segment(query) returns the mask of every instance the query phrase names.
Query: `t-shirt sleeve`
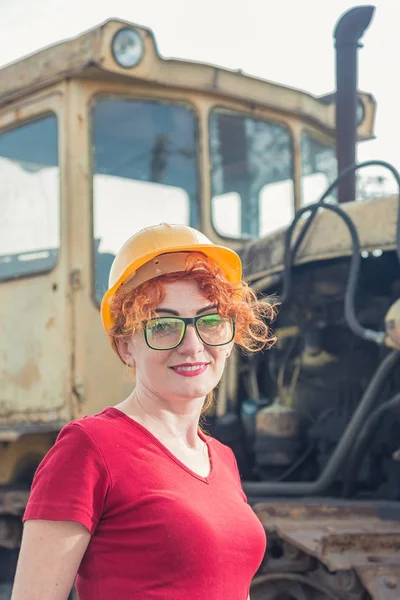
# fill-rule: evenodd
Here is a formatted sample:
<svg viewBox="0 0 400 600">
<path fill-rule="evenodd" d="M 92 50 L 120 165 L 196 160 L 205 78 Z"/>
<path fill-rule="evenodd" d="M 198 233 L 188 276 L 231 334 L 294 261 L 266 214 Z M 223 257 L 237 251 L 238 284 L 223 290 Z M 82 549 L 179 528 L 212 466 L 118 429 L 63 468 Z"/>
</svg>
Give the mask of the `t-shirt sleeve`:
<svg viewBox="0 0 400 600">
<path fill-rule="evenodd" d="M 46 455 L 36 471 L 32 485 L 30 495 L 23 520 L 38 519 L 61 521 L 74 521 L 83 524 L 92 535 L 103 512 L 106 498 L 110 485 L 109 473 L 105 462 L 100 450 L 95 442 L 78 422 L 73 422 L 62 429 L 55 444 Z"/>
</svg>

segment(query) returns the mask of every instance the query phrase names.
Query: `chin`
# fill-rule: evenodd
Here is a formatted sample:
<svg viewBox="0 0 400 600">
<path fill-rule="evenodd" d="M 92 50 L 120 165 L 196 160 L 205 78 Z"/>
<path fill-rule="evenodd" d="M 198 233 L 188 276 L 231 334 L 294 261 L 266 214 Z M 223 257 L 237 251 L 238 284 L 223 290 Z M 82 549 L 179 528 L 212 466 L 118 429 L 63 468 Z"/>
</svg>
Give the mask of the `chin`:
<svg viewBox="0 0 400 600">
<path fill-rule="evenodd" d="M 192 386 L 188 385 L 186 386 L 181 386 L 173 391 L 172 394 L 173 396 L 178 397 L 189 399 L 194 399 L 202 397 L 205 397 L 208 393 L 212 391 L 213 387 L 207 386 Z"/>
</svg>

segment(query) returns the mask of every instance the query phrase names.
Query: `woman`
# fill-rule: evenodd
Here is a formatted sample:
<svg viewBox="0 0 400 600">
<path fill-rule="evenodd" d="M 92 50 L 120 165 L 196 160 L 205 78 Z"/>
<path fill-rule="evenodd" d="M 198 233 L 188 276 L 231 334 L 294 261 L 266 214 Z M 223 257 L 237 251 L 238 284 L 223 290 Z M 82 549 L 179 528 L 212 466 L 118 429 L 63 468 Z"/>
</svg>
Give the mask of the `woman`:
<svg viewBox="0 0 400 600">
<path fill-rule="evenodd" d="M 214 245 L 200 233 L 188 227 L 163 224 L 143 230 L 131 238 L 118 253 L 111 268 L 109 287 L 101 306 L 102 323 L 118 357 L 135 372 L 135 389 L 124 401 L 95 415 L 67 424 L 36 473 L 24 519 L 24 533 L 12 600 L 66 600 L 75 579 L 80 600 L 205 600 L 247 600 L 251 580 L 263 557 L 266 543 L 264 530 L 246 501 L 232 450 L 202 432 L 198 421 L 211 402 L 211 391 L 217 386 L 234 343 L 252 352 L 272 342 L 262 316 L 273 317 L 273 307 L 259 300 L 241 279 L 241 260 L 232 250 Z"/>
</svg>

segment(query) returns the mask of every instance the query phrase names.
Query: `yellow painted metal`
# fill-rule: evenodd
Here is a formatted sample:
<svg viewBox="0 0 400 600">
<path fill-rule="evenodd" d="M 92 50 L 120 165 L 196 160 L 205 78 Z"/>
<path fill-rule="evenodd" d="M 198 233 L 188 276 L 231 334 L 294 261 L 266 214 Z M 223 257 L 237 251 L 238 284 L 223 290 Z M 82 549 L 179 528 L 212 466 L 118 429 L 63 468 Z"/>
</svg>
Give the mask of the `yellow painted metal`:
<svg viewBox="0 0 400 600">
<path fill-rule="evenodd" d="M 68 269 L 66 249 L 65 212 L 61 212 L 61 246 L 56 266 L 51 272 L 35 277 L 27 277 L 1 283 L 0 326 L 0 382 L 0 427 L 11 422 L 42 422 L 66 420 L 72 416 L 69 407 L 71 336 L 67 282 Z M 51 112 L 57 115 L 59 123 L 59 149 L 61 162 L 66 151 L 65 129 L 63 125 L 65 114 L 64 85 L 60 84 L 49 93 L 31 97 L 15 104 L 7 114 L 0 113 L 0 129 L 14 126 Z M 65 198 L 66 182 L 63 175 L 60 180 L 60 195 Z"/>
<path fill-rule="evenodd" d="M 149 30 L 124 21 L 110 20 L 102 25 L 83 34 L 74 39 L 55 45 L 2 69 L 0 80 L 0 102 L 4 103 L 24 94 L 43 88 L 68 77 L 97 78 L 103 80 L 114 80 L 145 83 L 169 89 L 183 89 L 208 94 L 213 93 L 222 98 L 235 99 L 259 106 L 268 107 L 276 111 L 300 117 L 304 120 L 333 132 L 335 125 L 335 109 L 333 103 L 296 89 L 245 75 L 240 71 L 233 71 L 210 65 L 179 60 L 162 59 L 157 52 L 154 36 Z M 138 31 L 144 43 L 144 57 L 137 66 L 131 69 L 122 68 L 116 62 L 112 54 L 111 45 L 114 34 L 123 27 L 130 27 Z M 369 139 L 372 135 L 375 102 L 370 94 L 361 94 L 365 109 L 365 119 L 359 129 L 359 139 Z"/>
</svg>

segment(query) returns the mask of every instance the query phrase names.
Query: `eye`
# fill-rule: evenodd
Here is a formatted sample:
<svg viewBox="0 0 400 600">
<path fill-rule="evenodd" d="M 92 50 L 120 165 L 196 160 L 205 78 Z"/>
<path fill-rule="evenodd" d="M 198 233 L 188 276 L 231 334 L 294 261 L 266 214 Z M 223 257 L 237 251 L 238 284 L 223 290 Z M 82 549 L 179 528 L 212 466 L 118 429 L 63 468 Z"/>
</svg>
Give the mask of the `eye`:
<svg viewBox="0 0 400 600">
<path fill-rule="evenodd" d="M 164 332 L 168 330 L 171 326 L 171 324 L 167 322 L 165 322 L 159 321 L 152 324 L 152 328 L 153 332 Z"/>
<path fill-rule="evenodd" d="M 206 316 L 205 316 L 199 320 L 199 324 L 201 327 L 208 328 L 212 328 L 217 326 L 221 324 L 222 318 L 218 315 L 208 315 Z"/>
<path fill-rule="evenodd" d="M 148 325 L 148 329 L 150 330 L 152 335 L 167 335 L 175 332 L 180 330 L 181 326 L 179 321 L 171 320 L 167 320 L 161 319 L 159 320 L 153 321 Z"/>
</svg>

